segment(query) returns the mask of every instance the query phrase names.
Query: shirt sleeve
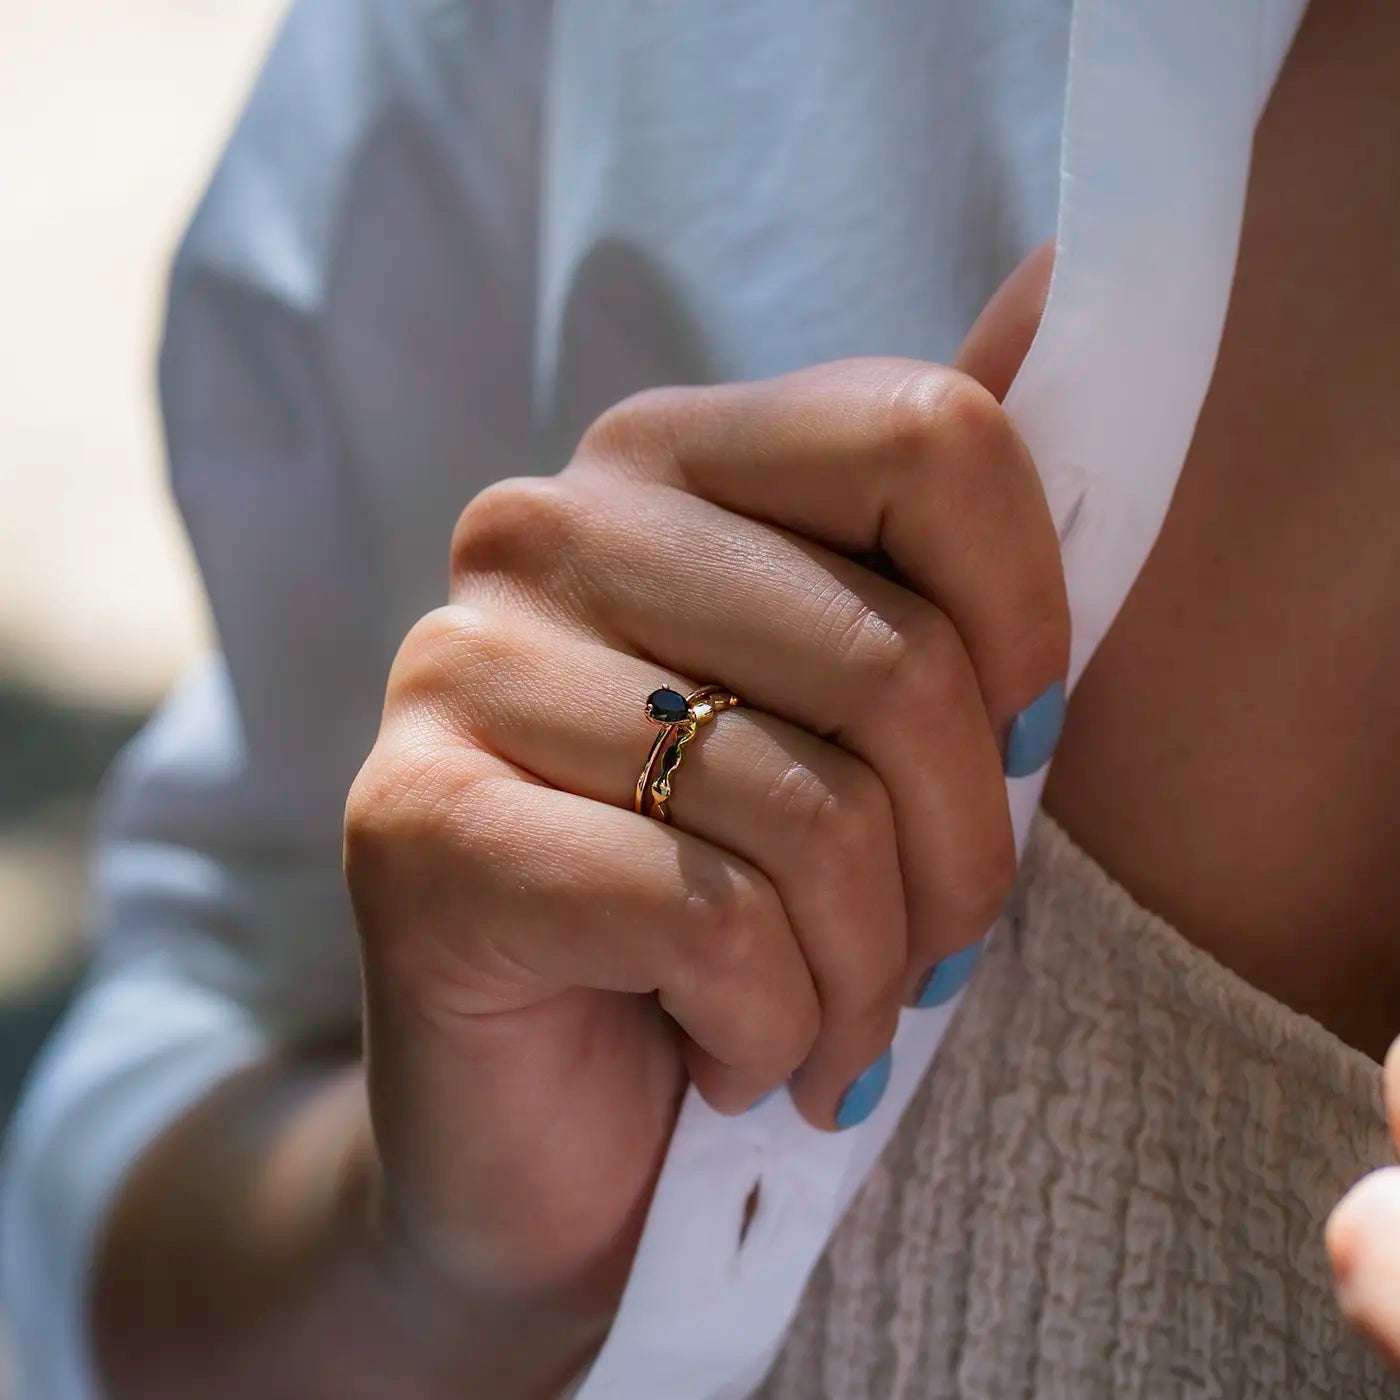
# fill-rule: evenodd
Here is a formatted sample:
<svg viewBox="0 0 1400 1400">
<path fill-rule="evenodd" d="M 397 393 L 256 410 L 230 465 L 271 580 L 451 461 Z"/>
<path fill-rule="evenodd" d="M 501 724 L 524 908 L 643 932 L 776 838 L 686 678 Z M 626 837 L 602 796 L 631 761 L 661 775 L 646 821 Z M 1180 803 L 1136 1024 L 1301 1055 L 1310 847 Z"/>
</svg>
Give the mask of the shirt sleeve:
<svg viewBox="0 0 1400 1400">
<path fill-rule="evenodd" d="M 159 381 L 173 488 L 198 556 L 219 634 L 220 653 L 189 676 L 119 762 L 107 784 L 92 874 L 98 950 L 84 986 L 33 1074 L 7 1144 L 0 1212 L 0 1275 L 23 1397 L 82 1400 L 101 1395 L 86 1336 L 86 1290 L 94 1241 L 114 1192 L 142 1148 L 219 1080 L 282 1044 L 355 1025 L 359 1010 L 358 957 L 339 865 L 344 793 L 374 738 L 389 660 L 412 620 L 444 598 L 449 531 L 461 505 L 492 478 L 533 470 L 528 435 L 545 3 L 445 5 L 429 0 L 298 0 L 278 37 L 173 264 Z"/>
</svg>

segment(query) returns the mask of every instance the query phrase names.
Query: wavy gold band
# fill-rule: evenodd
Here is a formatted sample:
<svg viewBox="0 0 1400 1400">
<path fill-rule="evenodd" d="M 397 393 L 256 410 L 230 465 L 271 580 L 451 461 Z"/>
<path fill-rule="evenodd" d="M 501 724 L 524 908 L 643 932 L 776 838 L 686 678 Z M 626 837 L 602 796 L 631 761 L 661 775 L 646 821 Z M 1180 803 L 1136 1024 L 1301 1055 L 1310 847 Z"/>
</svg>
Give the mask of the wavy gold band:
<svg viewBox="0 0 1400 1400">
<path fill-rule="evenodd" d="M 634 811 L 669 824 L 672 777 L 682 761 L 685 746 L 720 712 L 740 704 L 740 698 L 721 686 L 711 685 L 696 690 L 687 696 L 666 688 L 657 690 L 647 697 L 645 708 L 648 720 L 660 726 L 637 783 L 634 798 Z"/>
</svg>

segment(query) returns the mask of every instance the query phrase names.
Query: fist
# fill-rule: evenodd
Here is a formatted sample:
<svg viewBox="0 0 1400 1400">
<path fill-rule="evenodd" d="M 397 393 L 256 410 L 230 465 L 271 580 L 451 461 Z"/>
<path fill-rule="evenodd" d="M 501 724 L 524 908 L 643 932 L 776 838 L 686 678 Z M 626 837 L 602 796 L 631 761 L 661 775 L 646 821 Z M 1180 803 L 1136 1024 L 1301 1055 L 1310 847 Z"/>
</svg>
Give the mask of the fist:
<svg viewBox="0 0 1400 1400">
<path fill-rule="evenodd" d="M 388 1202 L 407 1239 L 472 1289 L 527 1303 L 545 1298 L 602 1327 L 620 1292 L 686 1082 L 722 1113 L 740 1113 L 780 1084 L 815 1130 L 834 1131 L 856 1124 L 877 1101 L 900 1008 L 949 996 L 1012 883 L 1015 853 L 1003 779 L 1048 759 L 1061 712 L 1070 633 L 1057 538 L 1033 465 L 991 390 L 963 371 L 907 359 L 830 362 L 766 381 L 644 390 L 603 413 L 559 476 L 495 484 L 466 507 L 452 538 L 450 602 L 414 627 L 393 666 L 380 736 L 349 796 L 346 867 L 362 936 L 371 1098 Z M 660 821 L 649 801 L 634 811 L 639 777 L 657 731 L 643 703 L 659 688 L 685 696 L 711 683 L 743 700 L 690 733 Z M 995 385 L 1006 343 L 981 326 L 971 361 Z M 1000 318 L 1015 327 L 1049 264 L 1042 257 Z"/>
</svg>

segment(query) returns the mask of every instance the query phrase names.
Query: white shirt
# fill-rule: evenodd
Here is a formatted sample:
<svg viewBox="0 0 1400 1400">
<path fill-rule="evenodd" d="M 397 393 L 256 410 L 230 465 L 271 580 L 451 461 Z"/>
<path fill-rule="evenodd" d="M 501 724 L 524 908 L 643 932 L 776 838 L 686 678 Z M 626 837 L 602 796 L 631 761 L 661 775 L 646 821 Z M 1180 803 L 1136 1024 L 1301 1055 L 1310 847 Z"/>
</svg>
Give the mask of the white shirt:
<svg viewBox="0 0 1400 1400">
<path fill-rule="evenodd" d="M 450 524 L 468 498 L 497 476 L 558 470 L 588 421 L 644 384 L 758 377 L 841 356 L 879 352 L 946 361 L 989 294 L 1026 252 L 1053 232 L 1059 244 L 1050 303 L 1006 406 L 1034 454 L 1062 533 L 1074 628 L 1072 684 L 1108 627 L 1154 540 L 1192 434 L 1218 345 L 1238 239 L 1251 138 L 1305 0 L 727 0 L 686 6 L 655 0 L 299 0 L 273 52 L 176 261 L 160 371 L 173 481 L 212 599 L 223 653 L 181 688 L 119 764 L 108 798 L 94 876 L 101 941 L 94 972 L 32 1082 L 9 1147 L 2 1234 L 5 1290 L 26 1397 L 66 1400 L 98 1396 L 86 1335 L 84 1285 L 94 1234 L 121 1176 L 150 1139 L 215 1082 L 289 1037 L 348 1024 L 358 1013 L 358 966 L 339 862 L 343 794 L 374 736 L 389 657 L 414 618 L 441 601 Z M 744 1118 L 724 1119 L 687 1094 L 617 1321 L 578 1390 L 580 1400 L 715 1400 L 746 1395 L 769 1366 L 809 1272 L 932 1058 L 953 1007 L 903 1013 L 887 1095 L 862 1126 L 833 1135 L 809 1128 L 781 1093 Z M 1040 797 L 1037 776 L 1009 783 L 1018 842 Z M 756 1180 L 761 1203 L 741 1248 L 738 1222 Z"/>
</svg>

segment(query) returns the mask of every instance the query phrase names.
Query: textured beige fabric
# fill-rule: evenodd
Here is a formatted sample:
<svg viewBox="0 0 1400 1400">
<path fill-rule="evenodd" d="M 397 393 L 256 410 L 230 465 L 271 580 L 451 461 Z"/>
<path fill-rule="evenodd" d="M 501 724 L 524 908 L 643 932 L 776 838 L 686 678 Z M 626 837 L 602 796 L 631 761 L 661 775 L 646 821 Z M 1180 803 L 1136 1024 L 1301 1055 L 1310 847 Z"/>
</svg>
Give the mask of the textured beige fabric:
<svg viewBox="0 0 1400 1400">
<path fill-rule="evenodd" d="M 1393 1157 L 1381 1116 L 1379 1066 L 1239 980 L 1136 904 L 1042 812 L 1034 827 L 1020 881 L 932 1070 L 815 1271 L 776 1365 L 759 1394 L 767 1400 L 1012 1400 L 1016 1397 L 1141 1400 L 1169 1397 L 1339 1397 L 1400 1395 L 1400 1388 L 1341 1325 L 1333 1301 L 1320 1233 L 1329 1208 L 1360 1173 Z"/>
</svg>

